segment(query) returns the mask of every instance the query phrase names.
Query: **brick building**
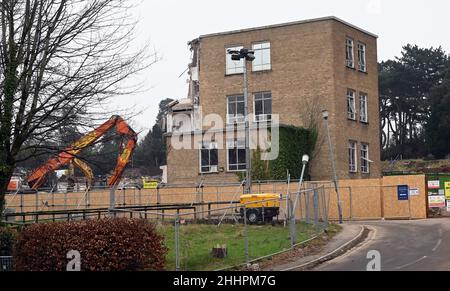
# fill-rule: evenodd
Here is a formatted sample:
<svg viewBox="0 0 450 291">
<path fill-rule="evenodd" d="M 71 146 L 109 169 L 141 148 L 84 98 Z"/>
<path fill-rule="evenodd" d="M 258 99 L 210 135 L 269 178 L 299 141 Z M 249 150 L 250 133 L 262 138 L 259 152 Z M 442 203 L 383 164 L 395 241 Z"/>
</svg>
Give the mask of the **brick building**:
<svg viewBox="0 0 450 291">
<path fill-rule="evenodd" d="M 321 114 L 322 110 L 328 110 L 330 114 L 329 122 L 338 175 L 342 179 L 356 179 L 381 177 L 377 50 L 377 36 L 334 17 L 327 17 L 318 19 L 205 35 L 189 42 L 192 52 L 192 62 L 190 66 L 190 86 L 188 98 L 173 103 L 167 117 L 168 131 L 166 135 L 167 143 L 168 183 L 194 183 L 203 180 L 209 182 L 238 182 L 236 172 L 245 171 L 245 151 L 239 138 L 233 141 L 222 138 L 219 145 L 215 143 L 201 144 L 200 148 L 195 148 L 196 137 L 205 135 L 213 125 L 202 119 L 211 114 L 219 115 L 224 121 L 221 126 L 215 125 L 214 132 L 219 135 L 224 127 L 243 122 L 243 66 L 247 64 L 249 91 L 249 113 L 255 115 L 250 122 L 271 121 L 272 116 L 279 115 L 279 124 L 306 127 L 313 119 L 319 126 L 319 138 L 315 153 L 310 165 L 311 179 L 316 180 L 329 180 L 331 176 L 329 149 L 324 137 L 325 129 Z M 232 61 L 227 49 L 239 49 L 244 47 L 255 50 L 255 59 L 252 63 Z M 180 149 L 171 145 L 174 139 L 180 141 L 180 134 L 184 134 L 184 141 L 194 147 L 193 149 Z M 195 138 L 186 139 L 187 134 Z"/>
</svg>

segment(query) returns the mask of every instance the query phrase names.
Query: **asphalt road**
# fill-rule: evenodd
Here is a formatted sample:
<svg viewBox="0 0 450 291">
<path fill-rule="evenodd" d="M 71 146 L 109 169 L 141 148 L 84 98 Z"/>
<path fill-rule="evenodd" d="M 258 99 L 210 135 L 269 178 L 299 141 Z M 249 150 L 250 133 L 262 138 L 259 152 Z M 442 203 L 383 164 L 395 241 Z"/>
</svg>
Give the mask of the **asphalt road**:
<svg viewBox="0 0 450 291">
<path fill-rule="evenodd" d="M 367 240 L 344 255 L 334 260 L 317 267 L 315 270 L 320 271 L 367 271 L 367 267 L 371 260 L 367 259 L 369 251 L 378 251 L 381 257 L 381 271 L 450 271 L 450 219 L 431 219 L 433 220 L 415 221 L 401 221 L 369 222 L 361 224 L 368 226 L 372 231 Z"/>
</svg>

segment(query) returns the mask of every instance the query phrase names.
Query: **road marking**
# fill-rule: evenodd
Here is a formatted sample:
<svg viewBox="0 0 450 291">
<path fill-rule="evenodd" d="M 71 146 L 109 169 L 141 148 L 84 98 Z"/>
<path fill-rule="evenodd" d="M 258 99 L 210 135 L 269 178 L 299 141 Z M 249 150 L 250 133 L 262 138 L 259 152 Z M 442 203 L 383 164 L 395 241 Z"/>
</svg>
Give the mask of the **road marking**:
<svg viewBox="0 0 450 291">
<path fill-rule="evenodd" d="M 442 239 L 439 239 L 436 246 L 434 247 L 432 251 L 435 252 L 437 251 L 442 243 Z"/>
<path fill-rule="evenodd" d="M 409 264 L 404 265 L 396 268 L 398 270 L 406 268 L 414 265 L 428 258 L 429 257 L 425 256 Z"/>
</svg>

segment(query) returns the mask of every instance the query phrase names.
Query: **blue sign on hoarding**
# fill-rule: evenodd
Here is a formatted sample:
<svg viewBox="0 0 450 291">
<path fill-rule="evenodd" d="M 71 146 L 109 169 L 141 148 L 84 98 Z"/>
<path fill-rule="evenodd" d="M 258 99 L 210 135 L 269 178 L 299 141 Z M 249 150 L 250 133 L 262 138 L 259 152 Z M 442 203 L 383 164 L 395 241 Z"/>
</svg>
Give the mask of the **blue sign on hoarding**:
<svg viewBox="0 0 450 291">
<path fill-rule="evenodd" d="M 408 201 L 409 199 L 409 186 L 407 185 L 402 185 L 398 186 L 398 200 L 401 201 Z"/>
</svg>

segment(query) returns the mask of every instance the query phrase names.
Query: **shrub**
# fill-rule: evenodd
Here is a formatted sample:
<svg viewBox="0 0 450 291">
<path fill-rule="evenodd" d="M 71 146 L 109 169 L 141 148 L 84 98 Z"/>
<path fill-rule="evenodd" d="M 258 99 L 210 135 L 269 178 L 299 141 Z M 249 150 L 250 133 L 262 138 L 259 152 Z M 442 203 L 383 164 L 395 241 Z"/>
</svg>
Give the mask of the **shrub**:
<svg viewBox="0 0 450 291">
<path fill-rule="evenodd" d="M 13 247 L 15 242 L 17 233 L 14 229 L 0 227 L 0 256 L 11 256 L 12 254 Z"/>
<path fill-rule="evenodd" d="M 164 244 L 163 237 L 158 234 L 154 225 L 144 220 L 130 219 L 103 219 L 89 221 L 39 224 L 33 225 L 24 229 L 19 236 L 14 250 L 15 266 L 16 271 L 65 271 L 70 260 L 66 255 L 71 251 L 78 251 L 81 255 L 81 271 L 159 271 L 164 269 L 167 250 Z"/>
</svg>

